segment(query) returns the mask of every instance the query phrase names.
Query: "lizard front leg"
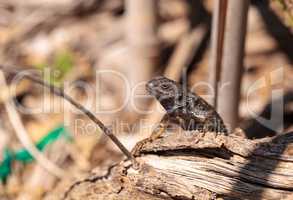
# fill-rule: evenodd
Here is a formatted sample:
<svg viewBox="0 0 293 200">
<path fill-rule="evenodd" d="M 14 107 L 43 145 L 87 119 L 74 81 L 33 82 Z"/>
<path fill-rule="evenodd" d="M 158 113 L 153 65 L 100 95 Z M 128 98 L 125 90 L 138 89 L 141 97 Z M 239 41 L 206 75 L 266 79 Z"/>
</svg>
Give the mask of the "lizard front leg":
<svg viewBox="0 0 293 200">
<path fill-rule="evenodd" d="M 153 142 L 154 140 L 158 138 L 163 134 L 167 127 L 170 120 L 170 118 L 169 114 L 165 114 L 159 123 L 152 132 L 150 137 L 144 139 L 136 144 L 132 151 L 132 153 L 134 156 L 138 156 L 140 153 L 140 149 L 147 143 Z"/>
<path fill-rule="evenodd" d="M 153 130 L 151 135 L 150 137 L 151 141 L 153 141 L 161 136 L 164 132 L 168 126 L 170 121 L 170 116 L 167 112 L 167 114 L 165 114 L 159 123 L 157 127 Z"/>
</svg>

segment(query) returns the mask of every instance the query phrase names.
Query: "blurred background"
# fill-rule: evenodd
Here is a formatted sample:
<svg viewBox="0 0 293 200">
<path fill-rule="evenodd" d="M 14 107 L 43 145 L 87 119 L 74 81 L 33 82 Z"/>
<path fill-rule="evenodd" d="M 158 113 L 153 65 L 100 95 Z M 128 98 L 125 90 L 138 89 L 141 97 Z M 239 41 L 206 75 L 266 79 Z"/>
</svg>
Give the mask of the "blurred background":
<svg viewBox="0 0 293 200">
<path fill-rule="evenodd" d="M 187 82 L 188 87 L 214 105 L 226 122 L 230 130 L 248 138 L 260 138 L 283 133 L 293 130 L 293 65 L 293 4 L 292 0 L 244 1 L 237 6 L 230 1 L 216 0 L 106 0 L 0 0 L 0 64 L 19 70 L 35 70 L 45 75 L 45 80 L 58 87 L 64 88 L 66 93 L 93 112 L 105 125 L 109 126 L 129 151 L 140 140 L 150 135 L 154 124 L 159 122 L 164 112 L 155 100 L 146 95 L 144 87 L 146 81 L 160 74 L 179 82 Z M 65 103 L 63 99 L 53 95 L 47 90 L 27 80 L 17 80 L 10 74 L 5 73 L 1 84 L 0 113 L 0 199 L 58 199 L 75 180 L 86 177 L 93 168 L 95 173 L 100 173 L 112 164 L 122 160 L 122 154 L 102 133 L 99 128 L 85 116 Z M 47 160 L 35 159 L 25 145 L 26 135 Z M 21 123 L 14 125 L 18 120 L 9 115 L 8 102 L 13 102 Z M 14 93 L 7 93 L 7 88 L 13 88 Z"/>
</svg>

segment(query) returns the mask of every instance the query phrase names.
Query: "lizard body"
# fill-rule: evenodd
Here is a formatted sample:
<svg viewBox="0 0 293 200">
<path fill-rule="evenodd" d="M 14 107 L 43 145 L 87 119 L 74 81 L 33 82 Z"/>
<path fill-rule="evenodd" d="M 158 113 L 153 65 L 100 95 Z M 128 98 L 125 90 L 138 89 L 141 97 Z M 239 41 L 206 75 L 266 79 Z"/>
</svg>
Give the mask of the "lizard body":
<svg viewBox="0 0 293 200">
<path fill-rule="evenodd" d="M 209 131 L 227 134 L 227 130 L 225 126 L 223 121 L 220 116 L 211 105 L 210 105 L 202 98 L 176 82 L 165 77 L 159 76 L 149 81 L 146 85 L 146 89 L 150 95 L 154 96 L 157 99 L 167 112 L 164 118 L 168 118 L 169 121 L 174 122 L 178 124 L 185 130 L 197 130 L 201 132 L 205 132 Z"/>
<path fill-rule="evenodd" d="M 211 132 L 222 133 L 226 135 L 228 132 L 224 123 L 220 116 L 211 105 L 210 105 L 202 98 L 176 82 L 165 77 L 159 76 L 149 81 L 146 85 L 146 89 L 150 95 L 154 96 L 160 103 L 166 111 L 166 113 L 156 129 L 152 133 L 150 137 L 138 142 L 132 151 L 133 155 L 136 156 L 140 154 L 140 149 L 147 143 L 151 142 L 160 137 L 165 130 L 167 125 L 171 123 L 179 124 L 184 130 L 194 130 L 205 133 L 210 131 Z"/>
</svg>

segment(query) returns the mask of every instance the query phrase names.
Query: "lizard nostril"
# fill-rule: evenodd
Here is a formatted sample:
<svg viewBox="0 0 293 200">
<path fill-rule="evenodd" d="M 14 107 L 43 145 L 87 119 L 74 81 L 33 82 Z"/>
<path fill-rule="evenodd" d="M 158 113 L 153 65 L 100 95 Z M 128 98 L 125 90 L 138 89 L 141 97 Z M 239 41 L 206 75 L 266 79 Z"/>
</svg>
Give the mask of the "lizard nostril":
<svg viewBox="0 0 293 200">
<path fill-rule="evenodd" d="M 146 86 L 146 88 L 145 88 L 148 93 L 150 93 L 153 87 L 153 84 L 151 83 L 147 83 Z"/>
<path fill-rule="evenodd" d="M 146 88 L 149 89 L 154 87 L 154 84 L 151 82 L 150 82 L 146 84 Z"/>
</svg>

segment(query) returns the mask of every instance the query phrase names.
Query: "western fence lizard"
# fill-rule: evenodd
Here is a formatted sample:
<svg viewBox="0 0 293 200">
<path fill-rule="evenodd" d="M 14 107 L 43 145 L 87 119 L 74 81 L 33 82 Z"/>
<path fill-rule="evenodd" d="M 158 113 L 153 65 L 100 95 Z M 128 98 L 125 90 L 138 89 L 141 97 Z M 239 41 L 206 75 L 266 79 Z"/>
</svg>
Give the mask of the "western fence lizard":
<svg viewBox="0 0 293 200">
<path fill-rule="evenodd" d="M 223 121 L 219 115 L 214 108 L 210 105 L 202 98 L 176 82 L 165 77 L 159 76 L 149 81 L 146 85 L 146 89 L 150 95 L 154 96 L 157 99 L 167 112 L 164 116 L 159 125 L 152 133 L 150 137 L 136 144 L 132 152 L 135 156 L 139 155 L 140 150 L 145 143 L 151 142 L 160 136 L 164 131 L 168 123 L 174 123 L 178 124 L 185 130 L 196 130 L 203 133 L 207 132 L 211 132 L 222 133 L 226 135 L 228 132 L 225 125 Z"/>
<path fill-rule="evenodd" d="M 209 132 L 207 131 L 222 133 L 227 134 L 227 130 L 221 118 L 214 108 L 210 105 L 202 98 L 176 82 L 165 77 L 159 76 L 149 81 L 146 85 L 146 91 L 157 99 L 167 112 L 163 119 L 179 124 L 184 130 L 197 130 L 201 132 Z"/>
</svg>

